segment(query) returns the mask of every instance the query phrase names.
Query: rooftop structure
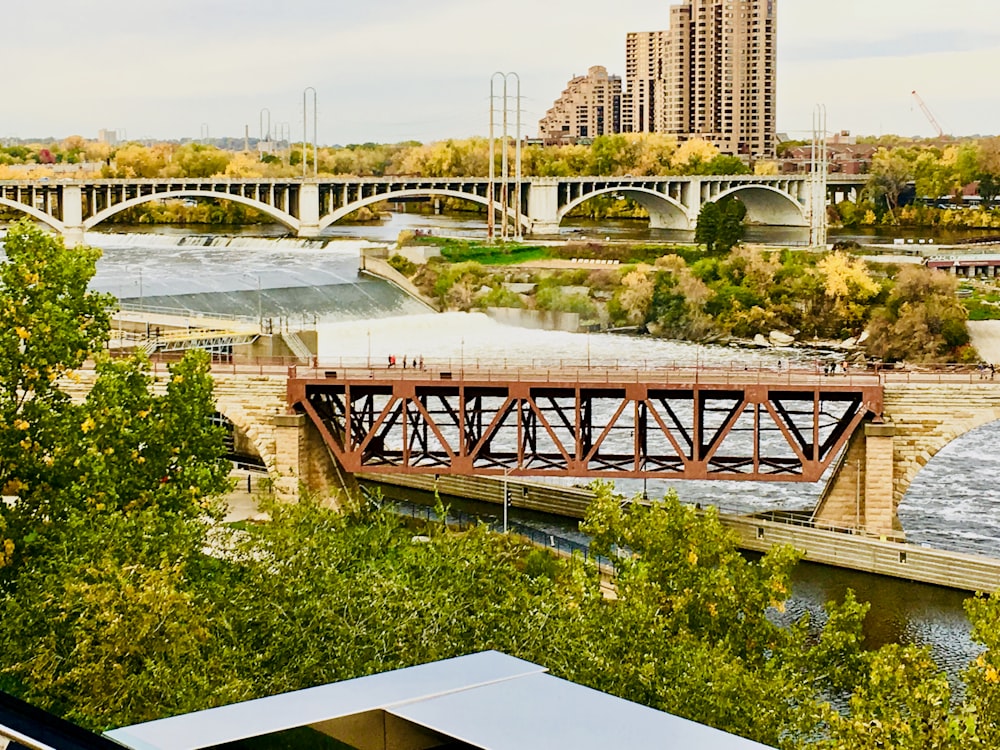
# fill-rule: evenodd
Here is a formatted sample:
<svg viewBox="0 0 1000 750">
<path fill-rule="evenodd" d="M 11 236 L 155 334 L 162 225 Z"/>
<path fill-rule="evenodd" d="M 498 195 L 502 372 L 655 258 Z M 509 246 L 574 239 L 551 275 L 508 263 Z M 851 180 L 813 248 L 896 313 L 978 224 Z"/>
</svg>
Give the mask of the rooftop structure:
<svg viewBox="0 0 1000 750">
<path fill-rule="evenodd" d="M 580 750 L 603 750 L 609 747 L 666 750 L 696 747 L 706 750 L 765 750 L 763 745 L 553 677 L 540 666 L 495 652 L 487 652 L 118 729 L 107 734 L 110 738 L 134 750 L 197 750 L 308 727 L 359 750 L 419 750 L 443 747 L 488 750 L 525 750 L 570 747 Z"/>
</svg>

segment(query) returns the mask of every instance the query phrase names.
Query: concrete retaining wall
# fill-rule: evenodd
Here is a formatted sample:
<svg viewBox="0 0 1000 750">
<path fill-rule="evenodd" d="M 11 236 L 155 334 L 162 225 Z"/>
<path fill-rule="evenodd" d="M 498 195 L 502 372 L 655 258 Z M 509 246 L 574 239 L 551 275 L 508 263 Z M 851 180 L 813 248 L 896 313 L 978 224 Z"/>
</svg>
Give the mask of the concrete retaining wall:
<svg viewBox="0 0 1000 750">
<path fill-rule="evenodd" d="M 572 332 L 579 332 L 581 328 L 580 315 L 576 313 L 551 311 L 531 310 L 516 308 L 489 308 L 485 311 L 489 317 L 505 325 L 537 330 L 552 330 Z"/>
<path fill-rule="evenodd" d="M 394 268 L 385 260 L 367 251 L 362 251 L 360 258 L 360 271 L 389 282 L 404 292 L 425 305 L 433 312 L 440 312 L 439 308 L 435 302 L 423 295 L 421 291 L 408 279 Z"/>
</svg>

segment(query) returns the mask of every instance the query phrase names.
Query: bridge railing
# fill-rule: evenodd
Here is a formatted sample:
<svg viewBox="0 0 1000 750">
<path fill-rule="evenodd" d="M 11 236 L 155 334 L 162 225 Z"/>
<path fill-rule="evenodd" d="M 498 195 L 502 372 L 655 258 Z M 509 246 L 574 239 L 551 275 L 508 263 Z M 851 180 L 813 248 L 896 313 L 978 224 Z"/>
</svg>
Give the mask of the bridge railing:
<svg viewBox="0 0 1000 750">
<path fill-rule="evenodd" d="M 458 380 L 484 382 L 499 380 L 506 382 L 566 382 L 624 384 L 632 382 L 646 384 L 659 380 L 672 384 L 701 384 L 742 386 L 756 384 L 774 384 L 862 387 L 892 384 L 913 384 L 1000 383 L 1000 377 L 992 375 L 989 369 L 963 364 L 927 365 L 891 368 L 871 367 L 850 367 L 830 373 L 820 364 L 806 366 L 793 362 L 787 366 L 749 365 L 735 361 L 724 364 L 707 364 L 676 361 L 622 360 L 591 362 L 580 359 L 429 359 L 420 367 L 413 367 L 412 360 L 404 367 L 401 360 L 394 366 L 373 363 L 366 358 L 314 359 L 308 361 L 293 357 L 257 357 L 253 358 L 218 356 L 213 363 L 213 372 L 220 374 L 266 375 L 312 380 L 445 381 Z M 178 353 L 156 354 L 152 359 L 154 370 L 163 370 L 182 355 Z"/>
<path fill-rule="evenodd" d="M 318 380 L 437 381 L 457 380 L 483 382 L 571 382 L 601 384 L 651 383 L 735 385 L 786 383 L 790 385 L 814 384 L 829 386 L 870 386 L 879 384 L 879 374 L 873 370 L 859 369 L 827 374 L 821 365 L 767 366 L 732 362 L 718 366 L 681 361 L 621 360 L 594 362 L 577 359 L 472 360 L 464 358 L 425 360 L 422 367 L 410 360 L 404 365 L 401 359 L 395 365 L 370 363 L 366 360 L 348 359 L 289 363 L 289 377 Z M 242 363 L 234 362 L 220 367 L 239 371 Z"/>
</svg>

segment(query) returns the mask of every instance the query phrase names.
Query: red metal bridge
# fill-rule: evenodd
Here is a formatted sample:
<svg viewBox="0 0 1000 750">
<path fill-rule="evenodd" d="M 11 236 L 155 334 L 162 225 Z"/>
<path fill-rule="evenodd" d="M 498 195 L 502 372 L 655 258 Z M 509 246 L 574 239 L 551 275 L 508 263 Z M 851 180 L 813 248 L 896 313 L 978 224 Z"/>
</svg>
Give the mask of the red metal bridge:
<svg viewBox="0 0 1000 750">
<path fill-rule="evenodd" d="M 827 376 L 813 370 L 675 369 L 507 368 L 463 367 L 457 370 L 419 370 L 352 368 L 289 374 L 288 404 L 309 417 L 340 464 L 349 472 L 621 478 L 704 479 L 786 482 L 817 482 L 867 416 L 882 417 L 883 385 L 877 374 Z"/>
</svg>

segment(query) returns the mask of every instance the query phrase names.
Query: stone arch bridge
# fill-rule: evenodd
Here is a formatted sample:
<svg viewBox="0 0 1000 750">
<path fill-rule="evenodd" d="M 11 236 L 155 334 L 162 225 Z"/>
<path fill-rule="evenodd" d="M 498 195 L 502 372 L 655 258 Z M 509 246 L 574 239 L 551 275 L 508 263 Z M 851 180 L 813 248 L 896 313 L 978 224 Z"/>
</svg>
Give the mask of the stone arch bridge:
<svg viewBox="0 0 1000 750">
<path fill-rule="evenodd" d="M 227 200 L 261 211 L 300 237 L 313 237 L 360 208 L 377 203 L 444 198 L 457 198 L 490 207 L 490 187 L 488 178 L 354 177 L 322 179 L 109 179 L 82 181 L 40 179 L 0 182 L 0 206 L 20 211 L 65 236 L 69 244 L 82 244 L 84 234 L 124 210 L 157 200 L 209 198 Z M 530 178 L 523 181 L 519 192 L 512 183 L 505 192 L 498 180 L 494 185 L 493 210 L 500 215 L 506 212 L 512 224 L 519 225 L 526 234 L 553 234 L 571 211 L 587 201 L 607 194 L 632 198 L 649 210 L 651 227 L 693 230 L 703 203 L 736 196 L 746 204 L 750 223 L 780 226 L 809 226 L 813 215 L 812 188 L 808 175 L 787 176 Z M 864 185 L 865 177 L 831 176 L 827 192 L 849 194 Z M 506 203 L 496 197 L 507 194 Z"/>
</svg>

